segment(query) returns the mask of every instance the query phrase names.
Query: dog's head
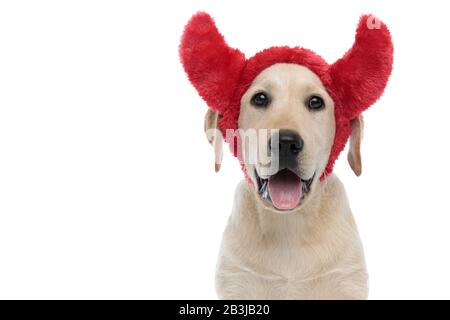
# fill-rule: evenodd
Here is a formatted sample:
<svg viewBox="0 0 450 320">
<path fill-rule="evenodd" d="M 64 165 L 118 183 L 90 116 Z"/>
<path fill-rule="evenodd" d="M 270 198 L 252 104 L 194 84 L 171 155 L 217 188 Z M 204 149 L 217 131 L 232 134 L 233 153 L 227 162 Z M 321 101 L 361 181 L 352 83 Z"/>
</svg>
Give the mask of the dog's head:
<svg viewBox="0 0 450 320">
<path fill-rule="evenodd" d="M 302 66 L 294 64 L 275 64 L 261 72 L 255 79 L 241 99 L 241 108 L 238 123 L 240 129 L 242 157 L 250 176 L 257 187 L 258 193 L 265 204 L 271 205 L 280 210 L 290 210 L 296 207 L 310 192 L 314 182 L 325 169 L 334 139 L 335 131 L 334 104 L 326 89 L 318 77 L 308 69 Z"/>
<path fill-rule="evenodd" d="M 348 139 L 352 135 L 349 159 L 352 168 L 358 176 L 361 171 L 359 148 L 362 126 L 361 113 L 376 101 L 383 92 L 392 69 L 393 48 L 389 32 L 385 25 L 372 16 L 363 16 L 359 24 L 354 45 L 343 57 L 331 65 L 311 51 L 303 48 L 275 47 L 264 50 L 247 60 L 239 50 L 229 48 L 210 16 L 204 13 L 197 13 L 186 26 L 180 49 L 181 60 L 189 78 L 209 107 L 205 123 L 205 129 L 219 128 L 219 132 L 208 130 L 208 136 L 216 150 L 216 171 L 220 168 L 222 136 L 229 143 L 232 151 L 239 158 L 247 178 L 254 186 L 263 204 L 279 210 L 291 210 L 301 205 L 313 190 L 317 181 L 322 180 L 331 172 L 335 161 Z"/>
</svg>

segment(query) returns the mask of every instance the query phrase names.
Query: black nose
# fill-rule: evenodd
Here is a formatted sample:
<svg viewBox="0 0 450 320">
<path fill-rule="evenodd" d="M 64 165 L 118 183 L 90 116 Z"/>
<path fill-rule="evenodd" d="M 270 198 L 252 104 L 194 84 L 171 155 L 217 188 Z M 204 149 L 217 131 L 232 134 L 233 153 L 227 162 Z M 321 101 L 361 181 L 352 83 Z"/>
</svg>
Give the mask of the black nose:
<svg viewBox="0 0 450 320">
<path fill-rule="evenodd" d="M 284 129 L 279 129 L 279 141 L 278 145 L 280 170 L 285 168 L 289 168 L 294 169 L 297 167 L 297 155 L 302 151 L 304 143 L 303 140 L 298 133 L 292 130 Z M 272 137 L 268 143 L 269 150 L 273 151 L 271 149 L 277 146 L 272 146 Z"/>
</svg>

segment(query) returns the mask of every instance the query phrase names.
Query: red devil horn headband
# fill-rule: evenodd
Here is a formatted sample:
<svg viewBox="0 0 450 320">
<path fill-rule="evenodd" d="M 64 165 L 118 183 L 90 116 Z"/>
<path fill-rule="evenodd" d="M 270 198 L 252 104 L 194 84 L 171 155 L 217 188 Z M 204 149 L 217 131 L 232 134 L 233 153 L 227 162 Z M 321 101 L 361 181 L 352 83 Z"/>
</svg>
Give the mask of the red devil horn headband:
<svg viewBox="0 0 450 320">
<path fill-rule="evenodd" d="M 392 70 L 393 58 L 393 45 L 389 31 L 385 24 L 373 16 L 365 15 L 361 17 L 356 33 L 355 41 L 351 49 L 340 59 L 330 66 L 329 71 L 334 88 L 343 105 L 344 111 L 348 118 L 353 119 L 375 102 L 382 94 Z"/>
<path fill-rule="evenodd" d="M 228 107 L 234 88 L 239 79 L 240 73 L 246 61 L 244 54 L 238 50 L 232 48 L 227 45 L 224 38 L 219 32 L 212 18 L 206 13 L 200 12 L 193 16 L 187 25 L 180 46 L 180 55 L 182 63 L 190 80 L 201 96 L 213 110 L 222 113 Z"/>
<path fill-rule="evenodd" d="M 334 142 L 324 176 L 330 173 L 337 157 L 344 147 L 351 133 L 350 121 L 357 117 L 381 96 L 392 70 L 393 58 L 393 46 L 389 31 L 384 23 L 369 15 L 362 16 L 357 27 L 355 41 L 351 49 L 340 59 L 330 65 L 318 55 L 304 48 L 274 47 L 265 50 L 248 59 L 239 50 L 229 47 L 215 25 L 214 21 L 208 14 L 201 12 L 194 15 L 185 28 L 180 47 L 181 62 L 191 82 L 211 109 L 222 115 L 220 124 L 222 131 L 237 128 L 241 98 L 255 77 L 266 68 L 276 63 L 293 63 L 305 66 L 318 75 L 335 103 L 336 132 Z"/>
</svg>

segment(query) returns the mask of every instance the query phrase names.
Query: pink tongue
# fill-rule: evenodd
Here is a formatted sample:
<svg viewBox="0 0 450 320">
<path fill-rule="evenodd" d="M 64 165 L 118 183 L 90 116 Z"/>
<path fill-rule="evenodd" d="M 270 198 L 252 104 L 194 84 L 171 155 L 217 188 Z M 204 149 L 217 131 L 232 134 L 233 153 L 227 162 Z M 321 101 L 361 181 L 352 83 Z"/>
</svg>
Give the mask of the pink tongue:
<svg viewBox="0 0 450 320">
<path fill-rule="evenodd" d="M 297 175 L 290 171 L 285 169 L 270 177 L 268 183 L 268 188 L 271 200 L 274 206 L 278 209 L 283 210 L 287 210 L 294 209 L 298 204 L 301 198 L 302 194 L 302 184 L 301 180 Z"/>
</svg>

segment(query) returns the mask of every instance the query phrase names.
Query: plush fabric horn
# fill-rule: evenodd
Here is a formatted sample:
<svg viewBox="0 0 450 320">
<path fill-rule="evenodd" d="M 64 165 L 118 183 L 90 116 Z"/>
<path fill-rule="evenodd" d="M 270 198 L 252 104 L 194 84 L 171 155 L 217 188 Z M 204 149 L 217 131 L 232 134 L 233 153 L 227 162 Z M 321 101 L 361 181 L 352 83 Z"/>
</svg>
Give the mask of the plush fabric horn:
<svg viewBox="0 0 450 320">
<path fill-rule="evenodd" d="M 343 110 L 343 116 L 350 120 L 354 119 L 363 111 L 375 102 L 382 94 L 392 70 L 393 58 L 393 46 L 390 33 L 385 24 L 371 15 L 365 15 L 361 17 L 356 33 L 355 41 L 351 49 L 340 59 L 330 66 L 330 74 L 335 92 L 340 100 Z"/>
<path fill-rule="evenodd" d="M 186 26 L 182 38 L 179 50 L 181 61 L 189 79 L 200 95 L 206 102 L 210 108 L 219 113 L 223 113 L 226 109 L 239 79 L 241 71 L 245 64 L 245 55 L 238 50 L 229 47 L 226 43 L 224 38 L 217 29 L 213 20 L 207 13 L 199 12 L 193 16 Z"/>
</svg>

